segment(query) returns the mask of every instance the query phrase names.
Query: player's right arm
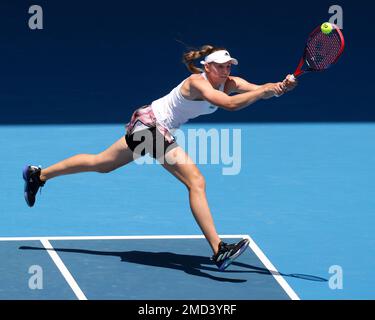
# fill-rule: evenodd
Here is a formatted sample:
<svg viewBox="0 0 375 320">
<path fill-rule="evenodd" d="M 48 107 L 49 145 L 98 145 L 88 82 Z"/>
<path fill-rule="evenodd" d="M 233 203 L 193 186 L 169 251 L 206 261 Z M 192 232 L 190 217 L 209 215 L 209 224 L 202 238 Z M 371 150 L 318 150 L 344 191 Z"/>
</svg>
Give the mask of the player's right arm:
<svg viewBox="0 0 375 320">
<path fill-rule="evenodd" d="M 202 79 L 192 79 L 190 83 L 190 91 L 196 98 L 200 98 L 205 100 L 209 102 L 213 105 L 217 106 L 229 111 L 236 111 L 248 106 L 261 99 L 267 99 L 272 97 L 276 95 L 282 95 L 284 92 L 284 90 L 282 82 L 274 83 L 269 83 L 259 86 L 254 90 L 247 92 L 240 93 L 235 95 L 231 96 L 219 90 L 214 89 L 210 83 L 206 80 Z"/>
</svg>

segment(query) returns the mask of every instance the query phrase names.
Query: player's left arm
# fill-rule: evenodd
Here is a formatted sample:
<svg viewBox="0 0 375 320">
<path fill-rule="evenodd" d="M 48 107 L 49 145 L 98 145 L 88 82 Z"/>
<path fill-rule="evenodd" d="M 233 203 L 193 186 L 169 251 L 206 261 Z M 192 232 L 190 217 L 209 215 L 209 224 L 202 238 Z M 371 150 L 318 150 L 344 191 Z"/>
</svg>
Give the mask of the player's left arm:
<svg viewBox="0 0 375 320">
<path fill-rule="evenodd" d="M 240 93 L 249 92 L 253 91 L 262 87 L 262 85 L 251 83 L 239 77 L 230 76 L 227 81 L 225 85 L 225 90 L 227 94 L 236 93 Z M 296 87 L 298 83 L 296 79 L 291 78 L 291 75 L 287 75 L 283 81 L 283 83 L 285 87 L 285 91 L 290 91 L 294 89 Z"/>
<path fill-rule="evenodd" d="M 228 94 L 235 93 L 241 93 L 250 92 L 255 90 L 261 87 L 261 85 L 256 85 L 258 84 L 251 83 L 239 77 L 229 76 L 227 81 L 226 82 L 225 86 L 225 90 Z"/>
</svg>

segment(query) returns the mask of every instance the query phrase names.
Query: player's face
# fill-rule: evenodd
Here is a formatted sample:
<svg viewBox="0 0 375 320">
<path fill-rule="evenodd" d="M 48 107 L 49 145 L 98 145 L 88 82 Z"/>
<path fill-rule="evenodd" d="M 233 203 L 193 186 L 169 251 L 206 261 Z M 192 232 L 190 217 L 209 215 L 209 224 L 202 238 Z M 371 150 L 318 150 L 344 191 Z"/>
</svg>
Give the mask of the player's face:
<svg viewBox="0 0 375 320">
<path fill-rule="evenodd" d="M 208 63 L 207 67 L 211 77 L 220 82 L 224 82 L 228 77 L 230 75 L 232 63 L 231 62 L 221 63 L 217 63 L 213 62 L 209 64 Z"/>
</svg>

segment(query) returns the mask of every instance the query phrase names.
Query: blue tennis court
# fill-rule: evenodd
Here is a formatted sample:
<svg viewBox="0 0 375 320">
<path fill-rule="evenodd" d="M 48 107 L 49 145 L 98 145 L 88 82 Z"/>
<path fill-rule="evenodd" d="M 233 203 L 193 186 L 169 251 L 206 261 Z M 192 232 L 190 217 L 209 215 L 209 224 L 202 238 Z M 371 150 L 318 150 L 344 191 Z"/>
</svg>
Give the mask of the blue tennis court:
<svg viewBox="0 0 375 320">
<path fill-rule="evenodd" d="M 38 244 L 36 239 L 2 239 L 2 246 L 12 258 L 12 262 L 25 268 L 30 261 L 30 257 L 34 257 L 33 266 L 40 266 L 43 274 L 47 275 L 43 288 L 23 290 L 13 295 L 12 299 L 72 299 L 72 292 L 77 299 L 84 300 L 120 299 L 125 300 L 227 300 L 229 295 L 238 300 L 261 299 L 299 299 L 295 293 L 259 250 L 255 243 L 251 244 L 255 252 L 249 249 L 240 262 L 235 262 L 230 271 L 220 273 L 208 257 L 199 254 L 205 251 L 205 239 L 197 236 L 151 236 L 145 237 L 78 237 L 42 238 Z M 2 299 L 9 299 L 9 290 L 14 287 L 14 273 L 5 279 Z M 56 269 L 61 273 L 56 275 L 59 281 L 62 275 L 66 282 L 55 281 L 50 278 L 58 273 Z M 222 239 L 237 240 L 225 235 Z M 41 296 L 34 292 L 43 292 L 46 296 Z M 53 282 L 53 286 L 48 285 Z"/>
<path fill-rule="evenodd" d="M 0 266 L 1 275 L 0 299 L 156 299 L 223 299 L 246 300 L 269 299 L 273 300 L 296 299 L 373 299 L 373 276 L 375 238 L 373 234 L 375 198 L 372 183 L 375 177 L 373 166 L 375 155 L 372 143 L 375 133 L 374 124 L 238 124 L 211 124 L 185 125 L 182 131 L 187 137 L 189 131 L 199 128 L 207 132 L 214 128 L 223 140 L 228 133 L 229 141 L 236 137 L 236 143 L 230 143 L 229 155 L 238 154 L 230 158 L 219 156 L 218 164 L 214 160 L 215 149 L 207 148 L 207 164 L 197 164 L 206 178 L 208 198 L 219 234 L 232 239 L 247 237 L 251 239 L 249 249 L 224 272 L 219 272 L 210 259 L 210 249 L 197 226 L 190 211 L 185 187 L 156 163 L 133 163 L 109 174 L 89 173 L 59 177 L 46 183 L 34 208 L 27 208 L 23 198 L 22 168 L 27 162 L 46 166 L 77 153 L 98 153 L 123 134 L 123 125 L 86 125 L 0 126 L 0 142 L 2 149 L 0 172 L 4 182 L 1 197 L 0 251 L 2 256 Z M 29 288 L 33 274 L 33 265 L 42 269 L 43 288 Z M 195 146 L 199 160 L 199 143 Z"/>
</svg>

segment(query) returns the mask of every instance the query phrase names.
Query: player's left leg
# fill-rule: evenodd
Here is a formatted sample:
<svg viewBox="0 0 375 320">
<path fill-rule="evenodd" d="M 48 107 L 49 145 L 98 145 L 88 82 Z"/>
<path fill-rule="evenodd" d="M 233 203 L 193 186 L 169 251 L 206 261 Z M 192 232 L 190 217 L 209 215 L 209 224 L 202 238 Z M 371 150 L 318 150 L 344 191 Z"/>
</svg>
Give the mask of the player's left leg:
<svg viewBox="0 0 375 320">
<path fill-rule="evenodd" d="M 165 157 L 161 163 L 165 169 L 166 169 L 188 187 L 190 206 L 193 214 L 197 222 L 210 245 L 214 253 L 212 259 L 220 270 L 224 270 L 239 256 L 245 251 L 249 243 L 248 239 L 244 239 L 235 244 L 228 244 L 222 241 L 217 234 L 213 219 L 209 208 L 205 190 L 206 188 L 205 179 L 197 167 L 192 160 L 182 148 L 178 146 L 166 153 Z"/>
<path fill-rule="evenodd" d="M 214 253 L 217 253 L 220 240 L 215 228 L 213 219 L 211 214 L 206 196 L 205 186 L 205 179 L 195 164 L 185 151 L 179 146 L 166 153 L 164 161 L 162 163 L 163 167 L 183 183 L 188 188 L 190 207 L 194 217 L 210 245 Z"/>
</svg>

